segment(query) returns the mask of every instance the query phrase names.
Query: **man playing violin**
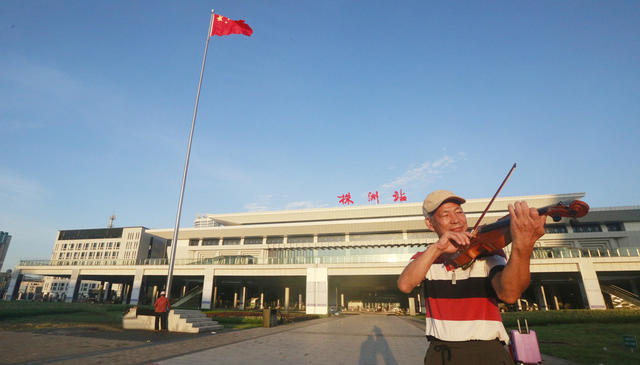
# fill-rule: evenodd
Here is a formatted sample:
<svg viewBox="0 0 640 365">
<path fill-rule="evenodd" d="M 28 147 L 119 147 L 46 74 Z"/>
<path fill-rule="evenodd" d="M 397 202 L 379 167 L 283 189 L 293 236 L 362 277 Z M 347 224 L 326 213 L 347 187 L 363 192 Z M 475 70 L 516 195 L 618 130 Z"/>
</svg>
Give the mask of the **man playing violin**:
<svg viewBox="0 0 640 365">
<path fill-rule="evenodd" d="M 468 268 L 454 268 L 446 263 L 441 255 L 455 253 L 459 247 L 465 248 L 473 239 L 468 231 L 467 220 L 461 206 L 465 200 L 449 191 L 437 190 L 427 196 L 423 204 L 426 226 L 438 234 L 439 239 L 424 251 L 415 255 L 403 271 L 398 280 L 398 289 L 407 294 L 422 282 L 424 291 L 426 315 L 426 334 L 430 344 L 425 357 L 425 364 L 514 364 L 504 345 L 508 340 L 508 335 L 503 325 L 497 304 L 498 300 L 513 304 L 530 284 L 530 257 L 535 243 L 544 233 L 545 217 L 522 201 L 509 206 L 512 247 L 508 262 L 502 249 L 480 257 Z"/>
</svg>

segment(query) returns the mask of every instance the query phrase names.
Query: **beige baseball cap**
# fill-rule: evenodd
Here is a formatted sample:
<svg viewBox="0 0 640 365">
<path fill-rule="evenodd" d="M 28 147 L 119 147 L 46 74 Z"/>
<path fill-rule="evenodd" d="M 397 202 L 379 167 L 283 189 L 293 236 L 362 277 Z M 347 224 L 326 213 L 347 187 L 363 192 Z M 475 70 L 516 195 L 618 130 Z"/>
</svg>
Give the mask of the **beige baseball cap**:
<svg viewBox="0 0 640 365">
<path fill-rule="evenodd" d="M 457 203 L 462 204 L 466 202 L 466 200 L 454 194 L 450 191 L 446 190 L 437 190 L 430 193 L 425 199 L 423 203 L 423 214 L 426 216 L 434 212 L 439 206 L 448 201 L 452 201 Z"/>
</svg>

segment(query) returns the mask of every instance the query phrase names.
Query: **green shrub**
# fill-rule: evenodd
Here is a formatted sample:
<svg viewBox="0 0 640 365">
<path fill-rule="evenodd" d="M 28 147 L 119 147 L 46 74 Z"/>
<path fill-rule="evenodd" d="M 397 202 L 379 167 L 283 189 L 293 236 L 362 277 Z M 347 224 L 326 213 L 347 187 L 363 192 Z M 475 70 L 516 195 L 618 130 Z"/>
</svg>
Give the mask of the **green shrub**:
<svg viewBox="0 0 640 365">
<path fill-rule="evenodd" d="M 521 319 L 521 325 L 524 326 L 523 319 L 527 319 L 529 325 L 567 324 L 576 323 L 621 323 L 640 322 L 640 309 L 633 310 L 628 309 L 595 310 L 581 309 L 574 310 L 535 311 L 527 312 L 506 312 L 502 313 L 503 322 L 506 327 L 517 327 L 517 319 Z"/>
</svg>

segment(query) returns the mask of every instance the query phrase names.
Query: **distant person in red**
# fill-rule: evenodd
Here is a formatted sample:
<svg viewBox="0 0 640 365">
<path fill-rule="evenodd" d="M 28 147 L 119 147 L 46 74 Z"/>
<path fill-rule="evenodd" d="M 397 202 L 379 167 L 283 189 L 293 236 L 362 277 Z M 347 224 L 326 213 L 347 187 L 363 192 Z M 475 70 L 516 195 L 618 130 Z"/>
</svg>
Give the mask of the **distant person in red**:
<svg viewBox="0 0 640 365">
<path fill-rule="evenodd" d="M 168 311 L 170 308 L 170 304 L 169 300 L 165 297 L 165 291 L 162 291 L 157 299 L 154 304 L 155 314 L 155 331 L 159 331 L 159 321 L 161 324 L 160 326 L 162 331 L 167 331 Z"/>
</svg>

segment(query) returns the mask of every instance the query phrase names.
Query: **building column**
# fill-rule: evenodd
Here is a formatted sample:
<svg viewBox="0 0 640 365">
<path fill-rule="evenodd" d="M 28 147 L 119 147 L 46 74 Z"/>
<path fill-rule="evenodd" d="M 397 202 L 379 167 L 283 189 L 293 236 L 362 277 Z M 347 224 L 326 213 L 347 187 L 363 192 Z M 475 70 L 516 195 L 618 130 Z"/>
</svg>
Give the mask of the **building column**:
<svg viewBox="0 0 640 365">
<path fill-rule="evenodd" d="M 544 285 L 540 285 L 535 288 L 535 292 L 536 300 L 540 309 L 545 311 L 549 310 L 547 301 L 546 296 L 545 290 L 543 286 Z"/>
<path fill-rule="evenodd" d="M 260 309 L 264 309 L 264 294 L 263 291 L 260 295 Z"/>
<path fill-rule="evenodd" d="M 327 267 L 314 267 L 312 268 L 307 268 L 306 283 L 306 314 L 328 314 L 328 271 Z"/>
<path fill-rule="evenodd" d="M 303 308 L 304 307 L 302 301 L 302 294 L 299 294 L 298 297 L 298 311 L 301 311 Z"/>
<path fill-rule="evenodd" d="M 135 272 L 131 294 L 130 303 L 128 303 L 132 305 L 136 305 L 138 304 L 141 291 L 142 282 L 144 274 L 144 269 L 142 268 L 137 268 Z"/>
<path fill-rule="evenodd" d="M 153 286 L 152 299 L 152 303 L 156 303 L 155 302 L 158 297 L 159 292 L 157 284 Z"/>
<path fill-rule="evenodd" d="M 284 309 L 287 310 L 289 309 L 290 291 L 290 289 L 289 287 L 285 287 L 285 290 Z"/>
<path fill-rule="evenodd" d="M 105 293 L 105 297 L 106 301 L 108 301 L 112 300 L 112 282 L 107 282 L 106 288 L 107 286 L 107 292 Z"/>
<path fill-rule="evenodd" d="M 103 296 L 102 301 L 104 302 L 108 301 L 109 297 L 110 297 L 111 283 L 109 282 L 105 282 L 103 286 Z"/>
<path fill-rule="evenodd" d="M 211 299 L 214 281 L 214 268 L 206 268 L 204 274 L 203 284 L 201 305 L 201 309 L 212 309 L 212 304 Z"/>
<path fill-rule="evenodd" d="M 235 309 L 237 308 L 238 298 L 238 293 L 236 292 L 234 292 L 233 307 Z"/>
<path fill-rule="evenodd" d="M 414 316 L 416 315 L 415 304 L 415 299 L 414 297 L 410 297 L 408 298 L 409 310 L 409 315 Z"/>
<path fill-rule="evenodd" d="M 344 294 L 342 293 L 340 294 L 341 300 L 341 308 L 342 308 L 346 307 L 344 305 Z"/>
<path fill-rule="evenodd" d="M 582 279 L 580 286 L 583 298 L 589 309 L 606 309 L 606 307 L 599 283 L 597 275 L 592 262 L 586 258 L 581 258 L 578 262 L 578 266 Z"/>
<path fill-rule="evenodd" d="M 20 270 L 13 271 L 13 272 L 4 297 L 4 301 L 16 300 L 18 292 L 22 279 L 23 275 L 22 275 Z"/>
<path fill-rule="evenodd" d="M 239 303 L 240 310 L 244 310 L 245 309 L 246 295 L 246 286 L 243 286 L 242 288 L 240 304 Z"/>
<path fill-rule="evenodd" d="M 80 280 L 78 280 L 79 275 L 79 271 L 78 269 L 74 269 L 69 280 L 66 292 L 65 293 L 65 302 L 70 303 L 74 301 L 75 297 L 77 294 L 79 288 L 79 284 Z"/>
<path fill-rule="evenodd" d="M 216 286 L 214 286 L 213 292 L 212 309 L 216 308 L 217 304 L 217 293 L 218 287 Z"/>
</svg>

